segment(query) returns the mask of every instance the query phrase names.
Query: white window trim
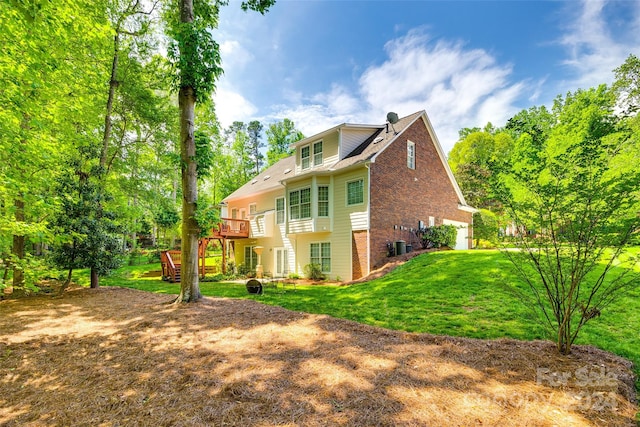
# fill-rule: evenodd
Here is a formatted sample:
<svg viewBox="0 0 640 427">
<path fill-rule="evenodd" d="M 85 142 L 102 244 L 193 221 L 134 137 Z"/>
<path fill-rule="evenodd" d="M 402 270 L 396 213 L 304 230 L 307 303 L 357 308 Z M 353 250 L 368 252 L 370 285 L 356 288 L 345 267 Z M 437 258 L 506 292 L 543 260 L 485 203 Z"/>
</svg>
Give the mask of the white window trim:
<svg viewBox="0 0 640 427">
<path fill-rule="evenodd" d="M 249 215 L 251 216 L 256 214 L 257 212 L 257 204 L 255 203 L 250 203 L 249 206 Z"/>
<path fill-rule="evenodd" d="M 323 164 L 323 155 L 324 145 L 322 139 L 311 144 L 312 148 L 311 152 L 312 151 L 311 155 L 313 158 L 313 166 L 318 166 Z M 320 144 L 320 149 L 321 149 L 319 153 L 316 153 L 315 150 L 317 144 Z M 316 156 L 319 155 L 320 157 L 320 161 L 316 163 Z"/>
<path fill-rule="evenodd" d="M 329 256 L 329 262 L 331 266 L 331 269 L 327 271 L 321 269 L 322 273 L 329 274 L 332 272 L 333 264 L 333 254 L 331 248 L 331 242 L 329 241 L 313 241 L 309 243 L 309 262 L 312 263 L 311 248 L 312 244 L 318 244 L 319 246 L 319 256 L 321 268 L 322 268 L 322 244 L 329 244 L 330 253 Z"/>
<path fill-rule="evenodd" d="M 416 147 L 415 143 L 411 141 L 407 141 L 407 167 L 410 169 L 415 170 L 416 168 Z"/>
<path fill-rule="evenodd" d="M 345 187 L 345 206 L 349 207 L 363 205 L 365 200 L 364 187 L 364 180 L 363 178 L 359 178 L 357 179 L 351 180 L 346 182 Z M 357 203 L 354 203 L 350 204 L 349 201 L 349 184 L 354 183 L 359 181 L 362 181 L 362 201 Z"/>
<path fill-rule="evenodd" d="M 275 220 L 276 224 L 282 224 L 286 223 L 287 215 L 287 208 L 286 197 L 277 197 L 275 200 L 274 204 L 275 212 Z M 280 222 L 278 222 L 278 200 L 279 200 L 282 199 L 283 201 L 283 211 L 282 209 L 283 217 L 282 215 L 283 220 Z"/>
<path fill-rule="evenodd" d="M 292 190 L 289 190 L 287 194 L 287 198 L 289 202 L 285 202 L 285 204 L 288 209 L 285 210 L 287 213 L 289 221 L 302 221 L 311 219 L 313 216 L 313 197 L 311 187 L 307 186 L 308 187 L 304 187 Z M 302 191 L 308 189 L 310 197 L 309 206 L 309 217 L 301 217 L 301 210 L 299 207 L 299 217 L 295 219 L 291 217 L 291 208 L 292 206 L 290 202 L 291 193 L 298 192 L 299 194 L 299 201 L 297 204 L 300 208 L 302 204 L 300 195 Z"/>
<path fill-rule="evenodd" d="M 317 189 L 316 206 L 319 219 L 320 218 L 326 218 L 330 216 L 330 186 L 327 184 L 317 185 Z M 320 215 L 320 204 L 321 202 L 320 197 L 320 193 L 319 189 L 322 187 L 326 187 L 327 189 L 327 197 L 326 201 L 321 201 L 326 203 L 327 207 L 327 215 Z"/>
<path fill-rule="evenodd" d="M 313 157 L 311 144 L 306 144 L 308 145 L 301 146 L 300 149 L 300 168 L 303 170 L 309 169 L 311 168 L 313 163 L 312 164 Z M 304 148 L 308 148 L 309 153 L 309 157 L 303 157 L 302 155 Z M 307 167 L 304 167 L 304 159 L 308 159 L 309 163 Z"/>
</svg>

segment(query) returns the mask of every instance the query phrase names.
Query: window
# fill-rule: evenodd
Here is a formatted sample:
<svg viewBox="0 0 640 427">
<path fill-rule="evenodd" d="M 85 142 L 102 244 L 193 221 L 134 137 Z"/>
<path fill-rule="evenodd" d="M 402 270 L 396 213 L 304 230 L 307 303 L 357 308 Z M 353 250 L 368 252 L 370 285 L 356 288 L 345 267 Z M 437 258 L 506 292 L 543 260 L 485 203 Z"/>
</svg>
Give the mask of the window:
<svg viewBox="0 0 640 427">
<path fill-rule="evenodd" d="M 275 262 L 276 267 L 275 270 L 277 276 L 280 277 L 286 276 L 289 273 L 288 268 L 289 263 L 288 262 L 288 250 L 284 248 L 275 248 L 276 257 Z"/>
<path fill-rule="evenodd" d="M 254 251 L 255 246 L 245 246 L 244 249 L 244 266 L 250 270 L 250 271 L 254 271 L 256 269 L 257 263 L 257 255 Z"/>
<path fill-rule="evenodd" d="M 253 203 L 249 205 L 249 214 L 251 215 L 255 215 L 257 211 L 257 205 L 254 203 Z"/>
<path fill-rule="evenodd" d="M 290 218 L 291 220 L 302 219 L 306 219 L 311 218 L 311 192 L 310 188 L 307 188 L 299 190 L 289 192 L 289 200 Z"/>
<path fill-rule="evenodd" d="M 304 169 L 308 169 L 310 166 L 310 145 L 309 147 L 308 145 L 301 148 L 301 168 Z"/>
<path fill-rule="evenodd" d="M 435 225 L 435 218 L 433 216 L 429 216 L 429 225 L 430 227 L 434 227 Z"/>
<path fill-rule="evenodd" d="M 237 214 L 238 212 L 236 208 L 232 208 L 231 211 L 231 218 L 233 219 L 237 219 Z"/>
<path fill-rule="evenodd" d="M 413 169 L 415 169 L 415 143 L 411 142 L 412 141 L 407 141 L 407 164 L 408 168 Z"/>
<path fill-rule="evenodd" d="M 323 145 L 322 141 L 320 141 L 313 144 L 313 146 L 314 166 L 322 165 L 323 161 Z"/>
<path fill-rule="evenodd" d="M 284 197 L 281 197 L 276 199 L 276 224 L 281 224 L 285 222 L 285 201 Z"/>
<path fill-rule="evenodd" d="M 349 182 L 347 184 L 347 205 L 351 205 L 362 204 L 364 200 L 364 194 L 363 181 L 361 178 L 360 180 Z"/>
<path fill-rule="evenodd" d="M 318 217 L 329 217 L 329 186 L 318 186 L 318 199 L 317 203 L 318 213 Z"/>
<path fill-rule="evenodd" d="M 322 243 L 310 243 L 310 262 L 313 264 L 317 264 L 321 266 L 321 272 L 327 273 L 331 271 L 331 250 L 329 241 Z"/>
</svg>

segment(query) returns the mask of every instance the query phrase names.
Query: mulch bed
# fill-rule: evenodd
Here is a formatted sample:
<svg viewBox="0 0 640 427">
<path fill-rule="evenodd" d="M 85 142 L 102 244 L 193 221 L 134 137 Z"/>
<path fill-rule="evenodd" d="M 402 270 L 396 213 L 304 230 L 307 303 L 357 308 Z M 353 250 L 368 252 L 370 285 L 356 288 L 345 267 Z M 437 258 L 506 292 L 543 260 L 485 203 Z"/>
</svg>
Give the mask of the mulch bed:
<svg viewBox="0 0 640 427">
<path fill-rule="evenodd" d="M 591 347 L 579 345 L 569 357 L 559 356 L 551 342 L 506 340 L 479 340 L 397 332 L 324 316 L 295 312 L 249 300 L 203 298 L 201 302 L 189 305 L 167 304 L 174 297 L 121 288 L 69 289 L 61 299 L 48 296 L 0 301 L 0 426 L 274 426 L 365 426 L 482 425 L 511 426 L 635 426 L 637 407 L 630 361 Z"/>
</svg>

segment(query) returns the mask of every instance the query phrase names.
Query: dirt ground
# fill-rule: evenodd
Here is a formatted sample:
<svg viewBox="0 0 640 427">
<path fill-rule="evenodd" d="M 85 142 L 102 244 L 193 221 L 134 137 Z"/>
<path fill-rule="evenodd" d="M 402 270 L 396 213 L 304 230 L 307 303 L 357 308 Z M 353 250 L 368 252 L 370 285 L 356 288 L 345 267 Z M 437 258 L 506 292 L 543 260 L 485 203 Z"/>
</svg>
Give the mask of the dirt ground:
<svg viewBox="0 0 640 427">
<path fill-rule="evenodd" d="M 253 301 L 206 298 L 197 304 L 175 306 L 168 303 L 173 297 L 120 288 L 72 289 L 61 298 L 41 297 L 0 301 L 0 426 L 385 426 L 635 426 L 637 409 L 630 362 L 591 347 L 577 347 L 569 357 L 560 357 L 549 342 L 488 341 L 396 332 L 324 316 L 294 312 Z"/>
</svg>

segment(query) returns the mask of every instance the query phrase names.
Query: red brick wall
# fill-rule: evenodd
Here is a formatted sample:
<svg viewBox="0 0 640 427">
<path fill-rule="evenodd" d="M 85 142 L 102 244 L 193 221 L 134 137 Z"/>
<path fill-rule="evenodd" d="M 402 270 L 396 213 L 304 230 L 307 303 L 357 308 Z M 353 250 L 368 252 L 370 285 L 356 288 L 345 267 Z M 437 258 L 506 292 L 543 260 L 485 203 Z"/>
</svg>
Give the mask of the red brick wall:
<svg viewBox="0 0 640 427">
<path fill-rule="evenodd" d="M 472 214 L 458 209 L 458 198 L 424 123 L 420 118 L 379 155 L 371 166 L 370 230 L 371 264 L 372 268 L 385 263 L 387 251 L 385 244 L 389 241 L 403 240 L 418 245 L 417 239 L 410 229 L 416 229 L 420 220 L 429 225 L 429 216 L 434 216 L 436 225 L 441 225 L 444 218 L 471 224 Z M 413 171 L 407 167 L 407 140 L 415 142 L 416 152 L 416 167 Z"/>
<path fill-rule="evenodd" d="M 351 280 L 355 280 L 363 277 L 363 272 L 367 270 L 367 237 L 368 233 L 365 229 L 361 231 L 353 231 L 352 238 L 352 276 Z"/>
</svg>

